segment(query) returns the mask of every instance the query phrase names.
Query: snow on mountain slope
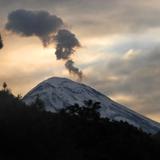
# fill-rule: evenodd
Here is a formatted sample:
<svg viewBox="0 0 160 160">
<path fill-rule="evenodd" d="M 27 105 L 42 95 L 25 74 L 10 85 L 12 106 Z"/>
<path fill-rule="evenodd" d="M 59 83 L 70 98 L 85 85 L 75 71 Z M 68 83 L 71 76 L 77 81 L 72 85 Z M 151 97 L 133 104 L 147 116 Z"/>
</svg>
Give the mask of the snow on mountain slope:
<svg viewBox="0 0 160 160">
<path fill-rule="evenodd" d="M 131 124 L 149 133 L 153 133 L 153 134 L 159 131 L 160 131 L 160 124 L 145 117 L 129 109 L 128 108 L 113 101 L 104 95 L 92 88 L 83 84 L 75 82 L 71 80 L 64 78 L 63 78 L 54 77 L 49 79 L 42 82 L 30 91 L 29 93 L 24 96 L 23 100 L 26 104 L 30 104 L 35 101 L 38 95 L 39 97 L 45 104 L 46 110 L 54 112 L 60 109 L 76 103 L 78 103 L 80 106 L 83 105 L 85 100 L 92 100 L 95 102 L 100 102 L 102 107 L 101 106 L 100 112 L 102 117 L 107 117 L 112 120 L 122 121 L 126 121 Z"/>
</svg>

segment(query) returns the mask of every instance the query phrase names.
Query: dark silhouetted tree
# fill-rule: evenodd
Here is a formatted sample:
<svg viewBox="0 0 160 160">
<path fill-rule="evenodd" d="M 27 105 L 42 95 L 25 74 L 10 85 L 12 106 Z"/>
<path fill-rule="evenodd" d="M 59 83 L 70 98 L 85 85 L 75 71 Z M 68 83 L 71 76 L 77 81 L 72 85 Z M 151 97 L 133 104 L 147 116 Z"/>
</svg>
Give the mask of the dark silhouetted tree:
<svg viewBox="0 0 160 160">
<path fill-rule="evenodd" d="M 36 108 L 37 109 L 40 111 L 44 111 L 45 109 L 44 103 L 39 97 L 39 95 L 37 95 L 36 100 L 35 99 L 34 105 Z"/>
<path fill-rule="evenodd" d="M 7 83 L 5 81 L 3 84 L 3 90 L 7 90 Z"/>
<path fill-rule="evenodd" d="M 88 119 L 93 120 L 98 120 L 100 117 L 99 109 L 101 108 L 100 103 L 101 102 L 94 102 L 91 100 L 87 100 L 89 101 L 84 101 L 84 104 L 86 105 L 82 106 L 82 108 L 79 114 L 81 115 L 79 116 L 81 116 Z"/>
<path fill-rule="evenodd" d="M 16 98 L 19 100 L 23 99 L 22 98 L 22 95 L 20 94 L 18 94 Z"/>
<path fill-rule="evenodd" d="M 72 115 L 78 116 L 85 119 L 92 120 L 98 120 L 100 118 L 100 114 L 98 110 L 101 108 L 100 103 L 101 102 L 94 102 L 91 100 L 87 100 L 89 101 L 84 101 L 84 106 L 80 106 L 77 104 L 72 105 L 61 110 L 61 113 L 66 113 L 72 116 L 74 116 Z"/>
</svg>

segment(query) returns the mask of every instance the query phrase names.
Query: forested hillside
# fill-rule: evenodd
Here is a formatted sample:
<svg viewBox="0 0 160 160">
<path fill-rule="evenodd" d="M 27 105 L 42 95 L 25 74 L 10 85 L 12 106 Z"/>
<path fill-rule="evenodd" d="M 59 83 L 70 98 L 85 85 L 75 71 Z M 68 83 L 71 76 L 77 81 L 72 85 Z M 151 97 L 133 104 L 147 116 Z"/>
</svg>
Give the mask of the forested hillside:
<svg viewBox="0 0 160 160">
<path fill-rule="evenodd" d="M 0 160 L 26 160 L 30 159 L 47 160 L 51 159 L 56 160 L 106 160 L 129 159 L 137 159 L 152 160 L 159 156 L 159 150 L 160 146 L 158 142 L 154 141 L 151 136 L 124 122 L 112 122 L 108 119 L 101 119 L 97 111 L 101 107 L 99 102 L 94 103 L 90 100 L 84 102 L 84 106 L 80 107 L 76 104 L 60 111 L 57 113 L 46 112 L 43 108 L 43 102 L 38 97 L 35 103 L 27 107 L 21 100 L 20 96 L 15 97 L 7 88 L 7 86 L 4 86 L 3 90 L 0 91 L 0 145 L 1 143 L 0 156 Z"/>
</svg>

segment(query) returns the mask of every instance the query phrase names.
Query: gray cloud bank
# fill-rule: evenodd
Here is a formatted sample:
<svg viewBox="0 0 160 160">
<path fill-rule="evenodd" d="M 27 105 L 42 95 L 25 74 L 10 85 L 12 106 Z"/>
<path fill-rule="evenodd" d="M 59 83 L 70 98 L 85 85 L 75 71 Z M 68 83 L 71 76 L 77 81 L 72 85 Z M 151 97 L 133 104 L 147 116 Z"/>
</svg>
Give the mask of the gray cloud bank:
<svg viewBox="0 0 160 160">
<path fill-rule="evenodd" d="M 122 103 L 124 102 L 125 104 L 134 108 L 134 105 L 136 110 L 144 114 L 151 114 L 160 113 L 160 105 L 159 107 L 160 101 L 160 85 L 159 87 L 160 81 L 160 48 L 156 46 L 156 48 L 149 50 L 144 50 L 140 52 L 134 56 L 128 57 L 128 59 L 122 58 L 115 58 L 110 61 L 107 65 L 103 66 L 104 67 L 99 73 L 93 72 L 95 73 L 90 76 L 93 78 L 90 78 L 88 83 L 92 83 L 91 84 L 96 86 L 101 90 L 107 95 L 112 96 L 121 96 L 132 97 L 128 101 L 122 100 L 121 104 Z M 100 64 L 97 65 L 99 66 L 94 66 L 92 70 L 96 70 L 96 68 L 101 68 Z"/>
<path fill-rule="evenodd" d="M 70 24 L 73 24 L 75 29 L 82 32 L 81 34 L 86 35 L 94 36 L 95 35 L 99 35 L 104 36 L 104 34 L 117 34 L 130 33 L 143 32 L 150 29 L 155 28 L 160 28 L 160 20 L 159 16 L 160 12 L 159 8 L 160 2 L 157 0 L 148 1 L 144 0 L 120 0 L 122 1 L 114 0 L 57 0 L 45 0 L 47 1 L 41 0 L 2 0 L 0 3 L 0 7 L 3 12 L 7 12 L 4 10 L 10 10 L 14 8 L 22 8 L 42 9 L 46 9 L 50 11 L 54 10 L 59 15 L 63 16 Z"/>
</svg>

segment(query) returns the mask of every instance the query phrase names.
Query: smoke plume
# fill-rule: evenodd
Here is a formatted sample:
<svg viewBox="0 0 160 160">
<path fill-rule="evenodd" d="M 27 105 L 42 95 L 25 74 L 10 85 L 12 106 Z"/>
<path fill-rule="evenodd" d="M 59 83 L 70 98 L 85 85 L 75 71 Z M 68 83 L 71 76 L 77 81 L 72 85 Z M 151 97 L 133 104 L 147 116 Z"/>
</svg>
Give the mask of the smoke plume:
<svg viewBox="0 0 160 160">
<path fill-rule="evenodd" d="M 81 79 L 82 77 L 82 73 L 79 69 L 74 66 L 74 61 L 73 61 L 71 56 L 75 53 L 75 49 L 79 47 L 80 47 L 80 43 L 75 34 L 72 33 L 68 30 L 64 29 L 65 27 L 64 23 L 63 23 L 62 19 L 45 11 L 34 11 L 28 10 L 21 9 L 11 12 L 8 16 L 8 21 L 6 25 L 5 24 L 5 29 L 12 32 L 20 35 L 21 36 L 29 37 L 30 36 L 37 36 L 42 42 L 44 47 L 45 47 L 49 44 L 54 43 L 56 43 L 56 50 L 55 55 L 56 53 L 57 60 L 65 60 L 65 66 L 71 74 L 76 75 Z"/>
<path fill-rule="evenodd" d="M 60 30 L 57 34 L 55 38 L 55 39 L 57 43 L 56 51 L 55 53 L 57 57 L 58 61 L 60 59 L 67 59 L 74 53 L 74 49 L 77 47 L 80 47 L 80 44 L 78 40 L 74 34 L 67 30 Z"/>
<path fill-rule="evenodd" d="M 75 53 L 75 49 L 78 47 L 80 47 L 80 43 L 78 39 L 76 38 L 75 34 L 74 34 L 67 30 L 63 29 L 64 30 L 59 30 L 59 31 L 55 37 L 56 42 L 57 44 L 56 48 L 56 52 L 55 53 L 58 60 L 63 59 L 61 60 L 66 60 L 65 66 L 69 71 L 70 73 L 78 76 L 80 80 L 81 78 L 82 80 L 82 73 L 78 68 L 74 67 L 74 62 L 71 58 L 71 55 Z"/>
<path fill-rule="evenodd" d="M 4 48 L 3 47 L 3 43 L 1 35 L 0 36 L 0 49 Z"/>
<path fill-rule="evenodd" d="M 55 33 L 61 28 L 65 25 L 64 24 L 61 18 L 60 18 L 55 15 L 53 15 L 46 11 L 35 11 L 19 9 L 10 13 L 8 16 L 8 21 L 5 27 L 8 30 L 18 34 L 22 36 L 37 36 L 42 42 L 44 46 L 46 46 L 52 42 L 53 42 Z"/>
<path fill-rule="evenodd" d="M 66 64 L 65 62 L 65 67 L 68 69 L 71 74 L 78 75 L 79 79 L 81 80 L 83 75 L 82 72 L 83 71 L 81 71 L 77 68 L 74 66 L 74 64 L 73 60 L 67 60 Z"/>
</svg>

